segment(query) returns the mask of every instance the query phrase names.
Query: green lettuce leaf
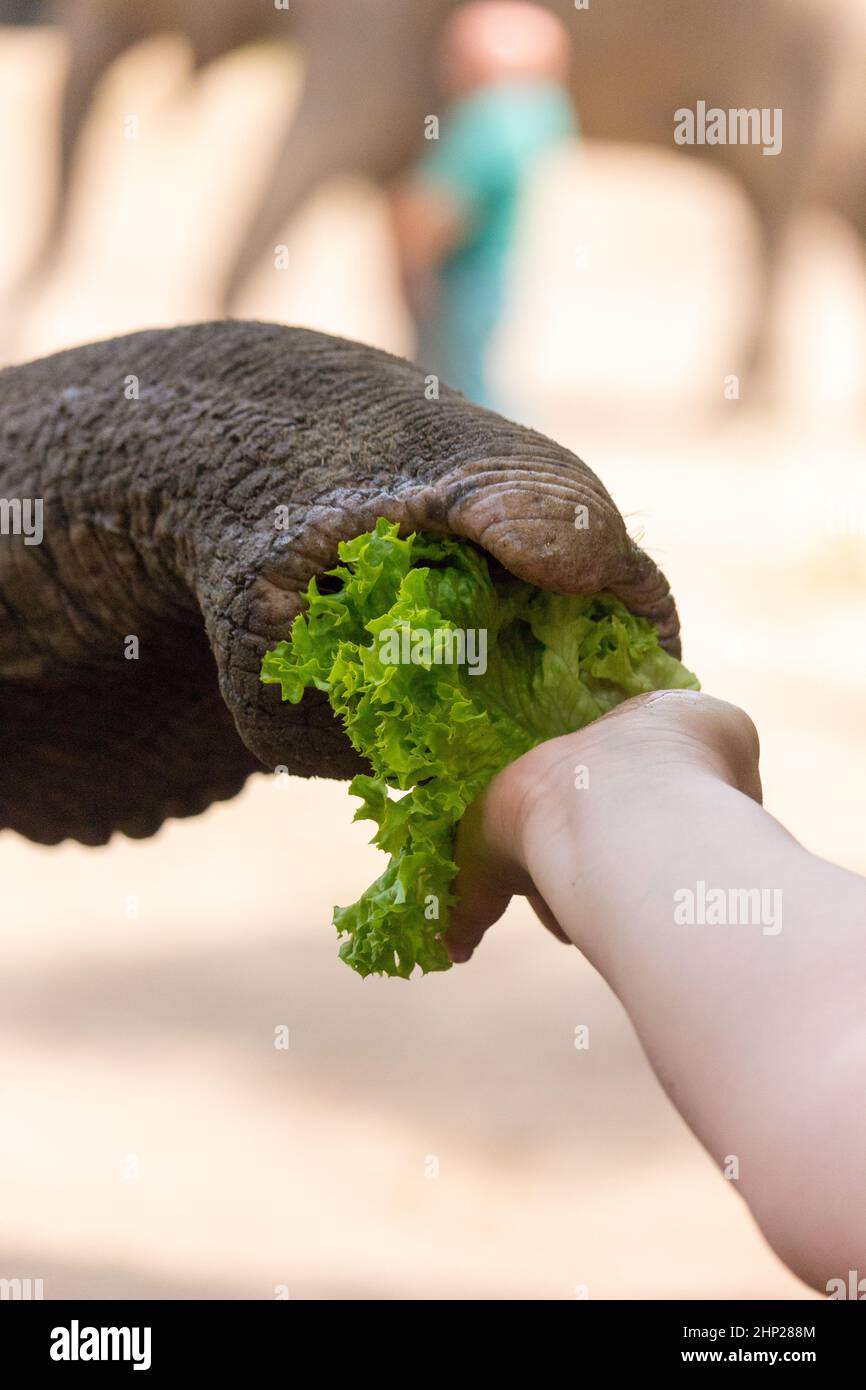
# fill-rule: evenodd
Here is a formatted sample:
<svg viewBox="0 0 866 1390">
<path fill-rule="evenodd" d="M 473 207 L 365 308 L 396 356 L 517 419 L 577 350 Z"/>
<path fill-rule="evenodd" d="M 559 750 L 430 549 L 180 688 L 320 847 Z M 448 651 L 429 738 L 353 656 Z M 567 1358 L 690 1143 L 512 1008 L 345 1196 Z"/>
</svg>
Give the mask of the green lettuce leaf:
<svg viewBox="0 0 866 1390">
<path fill-rule="evenodd" d="M 377 973 L 408 978 L 417 965 L 424 973 L 451 967 L 441 936 L 446 929 L 456 867 L 451 857 L 456 827 L 467 806 L 502 767 L 543 740 L 581 728 L 633 694 L 660 688 L 699 688 L 695 677 L 660 647 L 655 629 L 611 595 L 556 596 L 507 576 L 493 580 L 485 555 L 468 542 L 420 533 L 401 540 L 397 525 L 380 518 L 374 531 L 340 544 L 336 592 L 321 593 L 314 579 L 307 588 L 307 610 L 295 619 L 290 639 L 264 655 L 261 681 L 281 686 L 282 698 L 297 704 L 310 686 L 325 692 L 355 749 L 369 762 L 373 775 L 356 775 L 348 790 L 362 801 L 354 819 L 370 819 L 378 826 L 372 841 L 391 858 L 385 871 L 352 906 L 334 908 L 334 924 L 344 940 L 339 955 L 362 976 Z"/>
</svg>

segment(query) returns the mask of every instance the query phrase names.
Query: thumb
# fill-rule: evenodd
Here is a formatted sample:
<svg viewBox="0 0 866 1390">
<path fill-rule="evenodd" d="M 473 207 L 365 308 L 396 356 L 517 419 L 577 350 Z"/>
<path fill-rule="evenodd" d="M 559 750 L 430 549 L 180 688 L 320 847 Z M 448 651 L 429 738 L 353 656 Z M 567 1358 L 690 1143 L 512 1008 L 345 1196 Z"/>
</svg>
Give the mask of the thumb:
<svg viewBox="0 0 866 1390">
<path fill-rule="evenodd" d="M 459 826 L 454 853 L 459 870 L 453 885 L 457 901 L 451 913 L 448 928 L 442 939 L 453 962 L 463 962 L 469 960 L 485 932 L 503 915 L 513 895 L 534 896 L 536 891 L 523 859 L 521 808 L 525 799 L 521 792 L 521 759 L 502 771 L 468 809 Z"/>
</svg>

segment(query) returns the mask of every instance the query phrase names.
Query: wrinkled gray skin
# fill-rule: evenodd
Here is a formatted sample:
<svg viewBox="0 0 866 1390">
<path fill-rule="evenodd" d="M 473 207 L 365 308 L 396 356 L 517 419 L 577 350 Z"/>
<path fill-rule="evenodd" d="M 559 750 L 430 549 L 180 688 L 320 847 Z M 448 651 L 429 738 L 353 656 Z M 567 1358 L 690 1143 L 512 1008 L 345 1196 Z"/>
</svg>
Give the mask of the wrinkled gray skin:
<svg viewBox="0 0 866 1390">
<path fill-rule="evenodd" d="M 851 122 L 822 142 L 823 114 L 841 60 L 850 61 L 851 40 L 842 23 L 843 4 L 806 4 L 791 0 L 593 0 L 588 10 L 575 10 L 573 0 L 539 0 L 559 13 L 573 37 L 573 92 L 587 135 L 653 145 L 673 151 L 674 110 L 700 100 L 723 107 L 781 107 L 784 111 L 784 150 L 774 158 L 751 146 L 697 146 L 691 151 L 733 174 L 749 196 L 758 216 L 765 273 L 751 353 L 761 355 L 780 241 L 800 200 L 809 190 L 840 209 L 866 237 L 866 185 L 847 160 L 839 152 L 851 138 Z M 65 0 L 52 11 L 67 33 L 72 55 L 62 121 L 60 189 L 50 229 L 33 276 L 50 256 L 63 224 L 74 149 L 95 88 L 109 66 L 130 44 L 161 30 L 179 30 L 188 37 L 197 67 L 252 39 L 282 37 L 301 43 L 307 70 L 301 100 L 287 125 L 271 175 L 219 295 L 223 307 L 229 308 L 242 284 L 298 206 L 325 178 L 350 171 L 386 181 L 397 175 L 420 148 L 425 114 L 442 109 L 433 70 L 438 34 L 457 0 L 291 0 L 289 11 L 275 10 L 272 0 Z M 838 176 L 828 181 L 822 151 L 827 145 L 837 152 Z M 863 155 L 862 106 L 854 121 Z M 862 76 L 863 45 L 854 66 Z"/>
<path fill-rule="evenodd" d="M 668 651 L 679 652 L 677 613 L 663 575 L 629 537 L 608 492 L 582 462 L 558 444 L 470 403 L 443 386 L 440 401 L 424 399 L 424 376 L 409 363 L 365 346 L 301 329 L 232 321 L 147 332 L 79 348 L 0 372 L 0 498 L 44 499 L 44 540 L 28 547 L 21 536 L 0 536 L 0 823 L 37 841 L 102 843 L 117 829 L 137 838 L 153 834 L 166 817 L 196 814 L 213 801 L 235 795 L 251 771 L 284 765 L 294 774 L 348 777 L 361 765 L 321 695 L 310 691 L 298 707 L 281 703 L 278 688 L 261 686 L 258 673 L 265 648 L 286 637 L 308 579 L 336 561 L 338 541 L 369 529 L 380 513 L 404 525 L 468 537 L 520 578 L 566 593 L 610 589 L 657 624 Z M 575 529 L 576 505 L 589 507 L 589 529 Z M 124 657 L 129 635 L 139 637 L 139 659 Z M 140 398 L 125 399 L 125 381 L 137 376 Z M 282 505 L 289 508 L 289 530 L 275 527 Z"/>
</svg>

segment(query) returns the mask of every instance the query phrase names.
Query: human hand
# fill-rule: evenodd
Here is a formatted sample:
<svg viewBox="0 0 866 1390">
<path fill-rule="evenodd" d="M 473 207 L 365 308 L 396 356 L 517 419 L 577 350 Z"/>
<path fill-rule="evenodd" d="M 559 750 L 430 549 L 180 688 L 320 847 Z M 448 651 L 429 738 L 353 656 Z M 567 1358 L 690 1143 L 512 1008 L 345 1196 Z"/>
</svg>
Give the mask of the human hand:
<svg viewBox="0 0 866 1390">
<path fill-rule="evenodd" d="M 631 699 L 585 729 L 539 745 L 500 773 L 463 817 L 454 850 L 460 870 L 454 886 L 458 897 L 444 941 L 454 962 L 468 961 L 486 931 L 503 914 L 512 896 L 526 896 L 547 928 L 568 945 L 575 940 L 573 925 L 560 921 L 546 899 L 557 885 L 580 886 L 581 902 L 590 902 L 592 882 L 617 871 L 617 862 L 636 817 L 647 845 L 652 845 L 652 804 L 661 789 L 686 796 L 696 777 L 726 782 L 760 803 L 759 746 L 754 724 L 741 709 L 708 695 L 690 691 L 660 691 Z"/>
</svg>

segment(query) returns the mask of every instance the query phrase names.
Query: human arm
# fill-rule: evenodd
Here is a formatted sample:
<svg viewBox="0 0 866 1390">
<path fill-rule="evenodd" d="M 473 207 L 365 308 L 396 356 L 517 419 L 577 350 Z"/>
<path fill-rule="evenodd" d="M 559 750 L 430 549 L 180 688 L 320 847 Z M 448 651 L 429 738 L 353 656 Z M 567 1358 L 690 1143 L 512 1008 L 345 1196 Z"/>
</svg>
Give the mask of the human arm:
<svg viewBox="0 0 866 1390">
<path fill-rule="evenodd" d="M 719 1164 L 737 1158 L 738 1187 L 771 1245 L 794 1271 L 817 1288 L 866 1264 L 866 1204 L 861 1198 L 866 1142 L 862 1100 L 866 1081 L 866 952 L 866 881 L 811 855 L 760 807 L 757 736 L 743 713 L 707 696 L 672 691 L 630 702 L 582 732 L 542 745 L 501 773 L 464 820 L 458 844 L 458 904 L 447 939 L 455 959 L 465 959 L 514 892 L 541 899 L 542 914 L 590 958 L 624 1004 L 659 1079 L 684 1118 Z M 726 893 L 764 888 L 769 911 L 753 924 L 678 923 L 677 904 L 701 882 Z M 586 768 L 589 786 L 575 788 L 575 768 Z"/>
</svg>

